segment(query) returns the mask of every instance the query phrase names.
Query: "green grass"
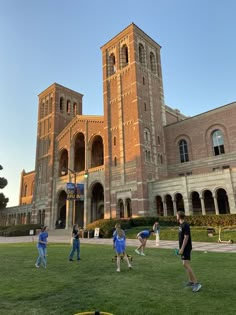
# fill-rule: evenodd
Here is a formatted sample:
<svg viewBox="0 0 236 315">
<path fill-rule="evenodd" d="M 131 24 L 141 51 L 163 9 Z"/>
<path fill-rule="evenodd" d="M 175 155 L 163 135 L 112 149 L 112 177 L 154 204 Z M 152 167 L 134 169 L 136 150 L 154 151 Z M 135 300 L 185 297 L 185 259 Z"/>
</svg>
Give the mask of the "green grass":
<svg viewBox="0 0 236 315">
<path fill-rule="evenodd" d="M 218 229 L 215 230 L 215 235 L 211 237 L 208 236 L 206 227 L 191 227 L 191 231 L 192 241 L 209 242 L 218 242 L 218 236 L 219 238 Z M 176 240 L 178 236 L 178 227 L 168 227 L 162 226 L 160 232 L 160 239 L 163 240 Z M 221 240 L 233 240 L 235 244 L 236 242 L 236 230 L 230 230 L 224 229 L 221 233 Z M 137 227 L 127 230 L 126 233 L 127 238 L 136 238 L 136 235 L 141 231 L 145 229 L 151 229 L 151 227 L 149 226 L 144 226 L 140 227 Z M 156 236 L 152 236 L 150 239 L 154 240 Z"/>
<path fill-rule="evenodd" d="M 133 270 L 129 271 L 124 261 L 121 266 L 121 273 L 116 273 L 116 264 L 111 260 L 114 254 L 112 246 L 102 245 L 81 245 L 81 261 L 69 263 L 67 258 L 71 246 L 63 244 L 53 244 L 48 247 L 48 269 L 36 269 L 34 266 L 37 255 L 35 244 L 1 244 L 0 249 L 0 297 L 1 315 L 25 314 L 23 315 L 50 314 L 70 315 L 80 312 L 94 310 L 106 311 L 116 315 L 146 315 L 169 314 L 235 314 L 235 298 L 236 284 L 234 280 L 236 255 L 231 253 L 214 253 L 192 252 L 192 266 L 203 286 L 202 291 L 193 294 L 190 289 L 183 288 L 183 283 L 187 280 L 180 258 L 174 255 L 173 250 L 146 248 L 146 257 L 135 255 L 133 247 L 128 247 L 127 252 L 133 255 Z"/>
</svg>

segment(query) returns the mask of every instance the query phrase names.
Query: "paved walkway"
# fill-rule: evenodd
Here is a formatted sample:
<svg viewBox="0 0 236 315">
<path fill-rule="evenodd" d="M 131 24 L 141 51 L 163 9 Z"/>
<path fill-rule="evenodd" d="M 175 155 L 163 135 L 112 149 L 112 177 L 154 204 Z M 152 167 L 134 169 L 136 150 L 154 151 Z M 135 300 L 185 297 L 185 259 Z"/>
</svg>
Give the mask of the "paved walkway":
<svg viewBox="0 0 236 315">
<path fill-rule="evenodd" d="M 193 250 L 199 251 L 218 252 L 227 252 L 236 253 L 236 244 L 220 243 L 195 242 L 194 242 L 193 243 Z M 12 243 L 35 242 L 37 241 L 37 236 L 21 236 L 19 237 L 0 237 L 0 244 Z M 102 238 L 97 239 L 95 238 L 81 238 L 81 244 L 101 244 L 112 245 L 112 239 Z M 48 239 L 50 243 L 70 243 L 70 237 L 67 235 L 55 235 L 51 235 L 49 230 L 49 239 Z M 158 248 L 173 249 L 178 247 L 178 241 L 170 241 L 160 240 L 160 244 L 159 244 Z M 127 246 L 137 246 L 139 242 L 135 239 L 127 239 Z M 147 240 L 147 248 L 157 248 L 154 240 Z"/>
</svg>

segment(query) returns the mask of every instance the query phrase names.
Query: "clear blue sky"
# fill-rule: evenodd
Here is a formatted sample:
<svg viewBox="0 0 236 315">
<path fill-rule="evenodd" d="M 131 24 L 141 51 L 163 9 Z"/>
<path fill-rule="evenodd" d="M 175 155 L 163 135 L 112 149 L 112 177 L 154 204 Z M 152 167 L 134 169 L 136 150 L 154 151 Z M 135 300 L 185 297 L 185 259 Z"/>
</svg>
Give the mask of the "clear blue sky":
<svg viewBox="0 0 236 315">
<path fill-rule="evenodd" d="M 117 1 L 101 0 L 0 0 L 0 159 L 0 164 L 5 168 L 0 174 L 8 180 L 8 186 L 1 191 L 10 199 L 8 206 L 18 205 L 20 180 L 20 173 L 24 169 L 28 172 L 35 169 L 35 161 L 38 94 L 55 82 L 84 94 L 83 114 L 103 114 L 102 83 L 102 59 L 100 47 L 133 22 L 162 46 L 161 54 L 165 99 L 167 105 L 181 110 L 185 114 L 191 116 L 236 101 L 236 25 L 235 20 L 236 0 L 121 0 Z"/>
</svg>

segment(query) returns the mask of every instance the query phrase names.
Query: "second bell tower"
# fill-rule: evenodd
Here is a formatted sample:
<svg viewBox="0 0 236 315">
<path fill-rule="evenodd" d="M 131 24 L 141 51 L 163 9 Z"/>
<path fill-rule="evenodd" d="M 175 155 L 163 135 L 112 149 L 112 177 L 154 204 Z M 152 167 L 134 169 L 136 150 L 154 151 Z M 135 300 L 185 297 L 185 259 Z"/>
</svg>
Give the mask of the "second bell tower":
<svg viewBox="0 0 236 315">
<path fill-rule="evenodd" d="M 107 217 L 125 217 L 150 215 L 149 211 L 148 182 L 159 179 L 166 172 L 163 127 L 165 123 L 165 113 L 161 67 L 160 52 L 161 47 L 133 23 L 102 47 L 103 65 L 104 118 L 105 134 L 105 157 L 106 187 L 110 187 L 105 192 L 105 198 L 106 202 L 105 211 Z"/>
</svg>

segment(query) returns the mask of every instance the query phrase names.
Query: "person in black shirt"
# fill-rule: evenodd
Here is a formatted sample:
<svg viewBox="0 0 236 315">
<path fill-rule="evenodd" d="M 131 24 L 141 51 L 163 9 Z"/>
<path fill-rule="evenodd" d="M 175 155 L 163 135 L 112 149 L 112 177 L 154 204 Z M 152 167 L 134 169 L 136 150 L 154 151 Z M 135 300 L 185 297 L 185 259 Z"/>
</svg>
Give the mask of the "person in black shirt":
<svg viewBox="0 0 236 315">
<path fill-rule="evenodd" d="M 181 211 L 177 211 L 177 219 L 179 223 L 179 252 L 178 252 L 182 259 L 184 268 L 186 269 L 187 274 L 189 281 L 186 285 L 186 286 L 191 287 L 193 292 L 197 292 L 201 289 L 202 285 L 198 282 L 194 273 L 190 265 L 191 255 L 192 245 L 190 228 L 189 224 L 185 221 L 185 213 Z"/>
<path fill-rule="evenodd" d="M 77 252 L 77 259 L 79 262 L 80 258 L 80 247 L 79 232 L 78 225 L 76 224 L 73 225 L 72 238 L 72 247 L 71 251 L 69 255 L 69 261 L 73 261 L 73 257 L 76 250 Z"/>
</svg>

